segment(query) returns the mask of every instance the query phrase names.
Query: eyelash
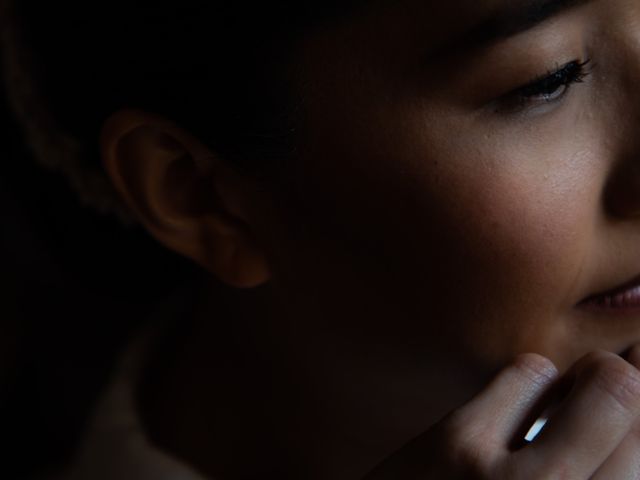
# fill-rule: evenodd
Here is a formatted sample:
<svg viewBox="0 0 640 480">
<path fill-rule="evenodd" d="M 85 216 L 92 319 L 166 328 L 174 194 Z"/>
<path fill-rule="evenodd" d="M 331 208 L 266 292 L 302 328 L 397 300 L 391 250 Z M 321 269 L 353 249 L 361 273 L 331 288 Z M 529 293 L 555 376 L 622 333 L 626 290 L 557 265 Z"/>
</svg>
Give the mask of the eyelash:
<svg viewBox="0 0 640 480">
<path fill-rule="evenodd" d="M 560 99 L 566 94 L 571 86 L 578 83 L 582 83 L 587 76 L 591 73 L 587 67 L 590 63 L 589 59 L 583 62 L 575 61 L 570 62 L 544 75 L 533 80 L 524 86 L 517 89 L 507 95 L 508 102 L 512 108 L 521 109 L 541 103 L 551 103 Z"/>
</svg>

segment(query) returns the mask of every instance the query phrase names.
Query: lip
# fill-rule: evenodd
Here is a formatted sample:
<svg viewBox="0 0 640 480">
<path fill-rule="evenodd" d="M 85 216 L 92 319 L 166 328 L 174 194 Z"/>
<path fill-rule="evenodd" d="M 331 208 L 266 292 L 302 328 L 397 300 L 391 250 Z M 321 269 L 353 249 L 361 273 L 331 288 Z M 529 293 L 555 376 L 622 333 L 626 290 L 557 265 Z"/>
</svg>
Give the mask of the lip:
<svg viewBox="0 0 640 480">
<path fill-rule="evenodd" d="M 610 290 L 588 296 L 578 304 L 579 307 L 591 310 L 622 312 L 635 311 L 640 313 L 640 275 L 621 285 Z"/>
</svg>

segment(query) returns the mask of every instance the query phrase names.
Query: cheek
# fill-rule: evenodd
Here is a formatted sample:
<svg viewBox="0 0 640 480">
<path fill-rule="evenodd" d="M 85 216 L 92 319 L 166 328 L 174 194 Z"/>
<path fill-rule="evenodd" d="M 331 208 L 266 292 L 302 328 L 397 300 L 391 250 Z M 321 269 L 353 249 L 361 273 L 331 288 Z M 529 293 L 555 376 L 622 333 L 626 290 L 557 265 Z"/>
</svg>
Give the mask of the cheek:
<svg viewBox="0 0 640 480">
<path fill-rule="evenodd" d="M 290 203 L 298 208 L 297 218 L 305 218 L 301 244 L 308 245 L 292 267 L 291 279 L 300 280 L 299 265 L 305 265 L 305 273 L 314 277 L 307 283 L 325 282 L 315 290 L 324 292 L 320 308 L 338 308 L 359 334 L 362 330 L 403 347 L 410 343 L 422 351 L 443 348 L 445 356 L 470 356 L 486 370 L 525 350 L 551 355 L 577 342 L 570 337 L 575 329 L 572 308 L 579 300 L 581 276 L 592 255 L 604 173 L 597 146 L 602 144 L 602 128 L 571 107 L 528 126 L 488 125 L 413 99 L 409 102 L 392 102 L 375 109 L 363 100 L 367 112 L 347 112 L 322 130 L 323 138 L 312 138 L 307 150 L 314 156 L 302 160 L 297 197 Z M 355 115 L 368 121 L 353 122 Z M 353 319 L 366 319 L 365 325 Z"/>
<path fill-rule="evenodd" d="M 527 288 L 520 293 L 532 292 L 539 288 L 549 290 L 560 289 L 559 293 L 567 293 L 568 275 L 575 275 L 577 266 L 582 263 L 583 256 L 588 248 L 589 231 L 592 225 L 592 195 L 589 186 L 559 188 L 553 183 L 567 172 L 552 170 L 548 173 L 505 171 L 498 174 L 478 172 L 471 181 L 460 183 L 443 194 L 441 205 L 447 210 L 448 221 L 461 226 L 458 249 L 473 257 L 475 263 L 486 267 L 485 274 L 499 280 L 503 275 L 513 291 L 513 281 L 518 278 L 526 279 Z M 456 205 L 452 210 L 447 209 L 451 205 Z"/>
<path fill-rule="evenodd" d="M 433 149 L 437 142 L 430 140 L 428 150 L 415 141 L 403 141 L 413 149 L 388 151 L 382 148 L 366 156 L 367 162 L 344 160 L 339 171 L 314 171 L 313 177 L 323 182 L 305 191 L 308 197 L 319 198 L 314 219 L 340 247 L 322 258 L 323 265 L 309 271 L 330 268 L 331 283 L 354 299 L 358 297 L 356 286 L 362 288 L 360 305 L 369 305 L 381 314 L 378 322 L 374 312 L 367 316 L 367 329 L 373 332 L 378 324 L 381 334 L 424 344 L 436 341 L 457 352 L 463 352 L 489 365 L 500 364 L 517 352 L 558 350 L 571 331 L 570 310 L 577 301 L 575 286 L 591 246 L 600 185 L 598 167 L 589 153 L 579 153 L 576 145 L 550 141 L 554 148 L 522 143 L 509 146 L 477 143 L 471 149 L 458 144 L 450 148 Z M 388 319 L 391 314 L 395 319 L 391 333 Z M 346 155 L 350 159 L 363 156 Z"/>
<path fill-rule="evenodd" d="M 422 178 L 438 178 L 437 184 L 425 180 L 420 189 L 432 192 L 431 202 L 439 209 L 437 231 L 450 233 L 436 235 L 437 243 L 430 246 L 440 253 L 432 261 L 442 264 L 439 270 L 445 287 L 444 298 L 454 299 L 453 323 L 467 350 L 489 362 L 499 363 L 512 354 L 523 351 L 554 352 L 566 343 L 573 327 L 572 308 L 579 300 L 577 287 L 591 251 L 598 214 L 602 175 L 593 154 L 586 150 L 584 141 L 569 143 L 560 137 L 545 145 L 523 142 L 475 142 L 473 148 L 459 145 L 447 151 L 448 162 L 438 162 L 437 172 L 432 171 Z M 445 292 L 457 292 L 457 298 Z"/>
</svg>

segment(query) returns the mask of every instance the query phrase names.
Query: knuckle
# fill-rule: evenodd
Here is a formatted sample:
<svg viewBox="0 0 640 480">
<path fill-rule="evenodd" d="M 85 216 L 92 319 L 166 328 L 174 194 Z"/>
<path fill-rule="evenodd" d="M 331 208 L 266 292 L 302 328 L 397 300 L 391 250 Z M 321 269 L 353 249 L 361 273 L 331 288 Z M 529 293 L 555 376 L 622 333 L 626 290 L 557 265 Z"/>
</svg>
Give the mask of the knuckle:
<svg viewBox="0 0 640 480">
<path fill-rule="evenodd" d="M 543 480 L 571 480 L 576 478 L 575 468 L 570 459 L 557 459 L 546 465 L 536 478 Z"/>
<path fill-rule="evenodd" d="M 520 355 L 513 361 L 513 366 L 519 374 L 530 381 L 540 385 L 546 385 L 555 379 L 558 374 L 558 370 L 551 360 L 538 354 L 529 353 Z"/>
<path fill-rule="evenodd" d="M 575 469 L 570 459 L 564 458 L 558 458 L 538 464 L 535 473 L 535 477 L 532 477 L 530 465 L 524 465 L 512 458 L 509 458 L 498 467 L 497 472 L 492 478 L 514 479 L 527 478 L 534 478 L 537 480 L 568 480 L 576 478 Z"/>
<path fill-rule="evenodd" d="M 637 420 L 632 426 L 628 434 L 630 439 L 632 440 L 637 447 L 640 446 L 640 424 Z"/>
<path fill-rule="evenodd" d="M 590 369 L 591 378 L 595 385 L 605 392 L 608 395 L 625 411 L 636 412 L 640 410 L 640 371 L 624 360 L 616 355 L 611 354 L 607 355 L 600 354 L 593 362 Z"/>
<path fill-rule="evenodd" d="M 455 411 L 443 426 L 442 439 L 442 453 L 452 465 L 457 465 L 462 471 L 473 474 L 473 478 L 484 478 L 490 467 L 496 444 L 490 433 L 472 423 L 467 421 L 466 415 L 458 415 Z"/>
</svg>

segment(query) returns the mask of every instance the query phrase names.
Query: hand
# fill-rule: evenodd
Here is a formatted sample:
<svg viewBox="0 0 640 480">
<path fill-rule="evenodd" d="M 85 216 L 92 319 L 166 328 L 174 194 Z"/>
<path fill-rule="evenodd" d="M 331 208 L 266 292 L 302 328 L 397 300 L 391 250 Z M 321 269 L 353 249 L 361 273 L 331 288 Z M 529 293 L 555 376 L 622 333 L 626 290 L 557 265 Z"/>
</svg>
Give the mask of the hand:
<svg viewBox="0 0 640 480">
<path fill-rule="evenodd" d="M 491 479 L 526 480 L 562 479 L 567 480 L 616 480 L 640 478 L 640 347 L 633 347 L 626 360 L 612 353 L 602 352 L 591 353 L 577 362 L 562 379 L 562 383 L 569 382 L 571 388 L 538 437 L 531 443 L 520 442 L 529 427 L 545 407 L 545 399 L 554 385 L 558 385 L 558 371 L 549 360 L 534 354 L 525 354 L 503 370 L 481 393 L 385 461 L 363 480 Z"/>
</svg>

